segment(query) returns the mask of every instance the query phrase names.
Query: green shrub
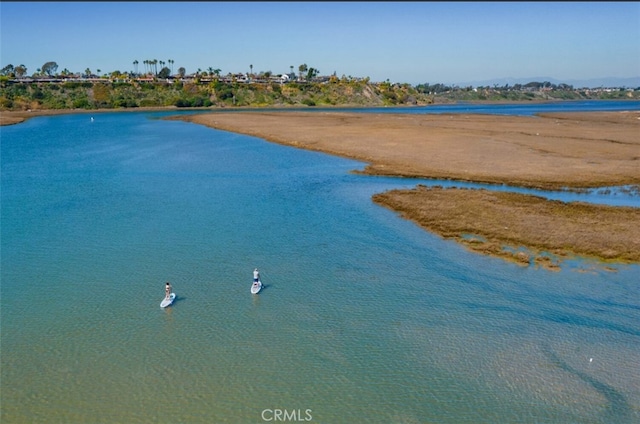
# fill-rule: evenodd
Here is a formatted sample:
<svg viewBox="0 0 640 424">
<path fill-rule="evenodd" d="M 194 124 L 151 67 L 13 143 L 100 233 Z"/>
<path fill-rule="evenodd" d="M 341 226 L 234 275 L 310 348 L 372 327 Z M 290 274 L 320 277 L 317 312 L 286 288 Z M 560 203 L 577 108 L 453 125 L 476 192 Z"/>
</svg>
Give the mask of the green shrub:
<svg viewBox="0 0 640 424">
<path fill-rule="evenodd" d="M 87 98 L 82 98 L 74 100 L 72 104 L 73 108 L 87 109 L 91 109 L 91 104 Z"/>
</svg>

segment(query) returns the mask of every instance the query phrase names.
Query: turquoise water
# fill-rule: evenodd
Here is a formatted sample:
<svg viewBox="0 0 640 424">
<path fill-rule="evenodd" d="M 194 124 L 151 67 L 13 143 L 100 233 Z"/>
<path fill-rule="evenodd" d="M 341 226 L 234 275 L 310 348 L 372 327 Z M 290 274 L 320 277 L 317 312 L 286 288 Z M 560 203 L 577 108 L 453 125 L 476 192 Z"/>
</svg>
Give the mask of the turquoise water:
<svg viewBox="0 0 640 424">
<path fill-rule="evenodd" d="M 414 185 L 417 181 L 352 175 L 348 171 L 365 167 L 363 163 L 271 144 L 261 140 L 181 122 L 157 120 L 159 113 L 113 113 L 105 114 L 44 117 L 1 129 L 1 423 L 254 423 L 296 420 L 323 423 L 632 423 L 640 421 L 640 266 L 620 266 L 615 273 L 584 260 L 572 261 L 558 273 L 523 267 L 468 252 L 453 242 L 443 241 L 371 202 L 373 192 Z M 639 205 L 638 196 L 555 193 L 556 198 Z M 179 296 L 171 308 L 159 308 L 167 279 Z M 253 267 L 259 267 L 265 287 L 257 297 L 249 293 Z"/>
</svg>

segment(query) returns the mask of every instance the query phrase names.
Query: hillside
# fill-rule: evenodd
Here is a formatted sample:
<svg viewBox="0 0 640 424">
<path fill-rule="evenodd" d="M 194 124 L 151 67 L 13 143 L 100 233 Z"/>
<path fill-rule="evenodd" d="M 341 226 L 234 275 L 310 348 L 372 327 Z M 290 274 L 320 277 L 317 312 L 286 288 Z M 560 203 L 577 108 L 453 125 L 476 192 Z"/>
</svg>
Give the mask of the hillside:
<svg viewBox="0 0 640 424">
<path fill-rule="evenodd" d="M 408 84 L 373 83 L 366 79 L 336 79 L 326 82 L 250 82 L 197 81 L 182 82 L 178 80 L 155 81 L 123 80 L 85 81 L 81 80 L 25 82 L 5 79 L 0 81 L 0 110 L 114 109 L 148 107 L 314 107 L 346 106 L 365 107 L 419 105 L 465 101 L 483 101 L 504 102 L 597 99 L 640 99 L 640 90 L 622 89 L 592 90 L 583 89 L 577 90 L 565 85 L 530 85 L 519 87 L 486 87 L 470 88 L 448 87 L 440 84 L 412 86 Z"/>
</svg>

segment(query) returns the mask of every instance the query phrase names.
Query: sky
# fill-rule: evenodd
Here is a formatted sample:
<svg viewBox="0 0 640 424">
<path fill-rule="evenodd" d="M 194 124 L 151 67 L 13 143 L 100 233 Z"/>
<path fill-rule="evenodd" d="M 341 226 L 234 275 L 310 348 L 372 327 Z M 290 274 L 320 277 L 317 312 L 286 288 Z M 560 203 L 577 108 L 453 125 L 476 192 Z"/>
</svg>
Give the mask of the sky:
<svg viewBox="0 0 640 424">
<path fill-rule="evenodd" d="M 183 66 L 188 75 L 198 70 L 221 69 L 221 74 L 270 71 L 274 74 L 287 73 L 303 64 L 318 70 L 320 75 L 368 77 L 373 81 L 387 81 L 413 84 L 434 83 L 456 84 L 500 78 L 550 77 L 560 80 L 580 80 L 608 77 L 628 78 L 640 76 L 640 2 L 253 2 L 151 2 L 48 2 L 0 1 L 0 67 L 25 65 L 29 76 L 48 61 L 56 62 L 59 70 L 83 73 L 87 68 L 95 73 L 128 72 L 135 70 L 133 63 L 137 59 L 139 71 L 144 69 L 143 60 L 173 61 L 174 72 Z"/>
</svg>

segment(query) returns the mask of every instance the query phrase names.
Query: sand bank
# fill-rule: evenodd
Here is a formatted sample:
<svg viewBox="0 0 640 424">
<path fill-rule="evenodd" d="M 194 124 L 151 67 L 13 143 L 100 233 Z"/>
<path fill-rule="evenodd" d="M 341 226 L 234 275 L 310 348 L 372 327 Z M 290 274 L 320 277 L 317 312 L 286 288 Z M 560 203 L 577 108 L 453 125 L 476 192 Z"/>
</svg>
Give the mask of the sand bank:
<svg viewBox="0 0 640 424">
<path fill-rule="evenodd" d="M 274 142 L 361 160 L 370 163 L 364 172 L 374 174 L 453 179 L 468 181 L 498 183 L 550 189 L 564 187 L 590 187 L 640 184 L 640 112 L 609 112 L 546 114 L 534 117 L 466 114 L 452 114 L 434 115 L 321 112 L 237 112 L 187 116 L 178 118 L 216 128 L 260 137 Z"/>
<path fill-rule="evenodd" d="M 577 188 L 640 184 L 640 112 L 610 112 L 547 114 L 534 117 L 479 115 L 432 115 L 295 112 L 240 112 L 185 116 L 178 118 L 220 129 L 259 137 L 277 143 L 353 158 L 367 162 L 366 173 L 402 176 L 412 176 L 498 183 L 552 189 L 567 187 Z M 523 265 L 536 264 L 552 268 L 557 267 L 561 259 L 575 255 L 591 257 L 613 262 L 640 262 L 640 209 L 555 202 L 532 196 L 464 190 L 396 190 L 374 196 L 374 201 L 392 209 L 426 229 L 447 238 L 453 238 L 475 251 L 517 261 Z"/>
<path fill-rule="evenodd" d="M 369 163 L 364 172 L 370 174 L 452 179 L 554 189 L 564 187 L 576 188 L 640 184 L 640 112 L 552 113 L 529 117 L 466 114 L 421 115 L 324 112 L 234 112 L 172 117 L 219 129 L 256 136 L 273 142 L 360 160 Z M 523 195 L 483 194 L 466 190 L 442 191 L 418 189 L 395 191 L 374 196 L 374 201 L 392 209 L 426 229 L 448 238 L 453 238 L 479 252 L 514 259 L 524 264 L 533 263 L 555 266 L 543 253 L 548 250 L 560 258 L 575 254 L 595 257 L 609 261 L 640 262 L 638 208 L 592 207 L 579 204 L 564 204 Z M 87 111 L 56 111 L 4 112 L 0 113 L 0 125 L 16 123 L 33 116 L 73 113 L 113 112 L 122 110 Z M 505 250 L 503 246 L 525 247 L 528 252 Z M 472 215 L 450 215 L 451 210 L 468 211 Z M 540 240 L 541 233 L 555 240 L 550 244 Z M 147 108 L 126 111 L 169 110 L 165 108 Z M 457 226 L 451 224 L 451 216 L 456 216 Z"/>
<path fill-rule="evenodd" d="M 589 257 L 624 263 L 640 262 L 640 208 L 603 206 L 583 203 L 566 203 L 523 194 L 483 190 L 430 188 L 420 186 L 413 190 L 396 190 L 374 195 L 373 201 L 396 211 L 403 217 L 413 221 L 423 228 L 449 239 L 453 239 L 478 252 L 514 260 L 524 265 L 537 264 L 547 267 L 557 267 L 562 259 L 573 256 Z"/>
</svg>

